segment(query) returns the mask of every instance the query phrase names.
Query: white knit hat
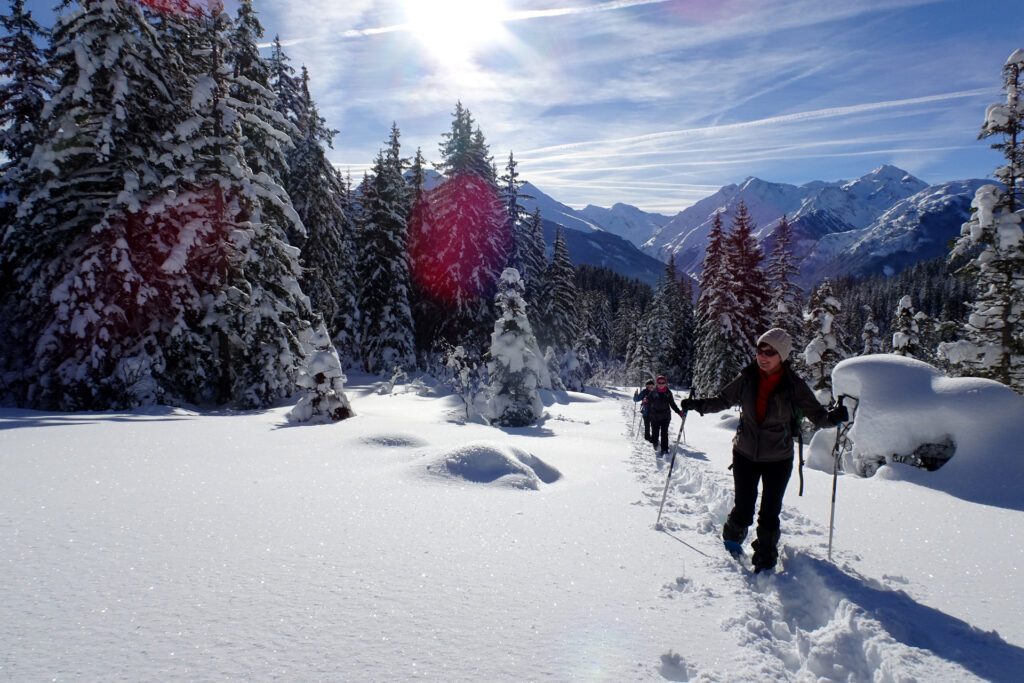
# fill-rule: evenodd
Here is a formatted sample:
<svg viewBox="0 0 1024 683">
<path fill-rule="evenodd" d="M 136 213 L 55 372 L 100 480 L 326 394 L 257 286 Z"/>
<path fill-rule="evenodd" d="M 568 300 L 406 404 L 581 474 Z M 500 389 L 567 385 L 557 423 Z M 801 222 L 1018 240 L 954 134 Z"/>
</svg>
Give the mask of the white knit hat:
<svg viewBox="0 0 1024 683">
<path fill-rule="evenodd" d="M 757 346 L 764 344 L 768 344 L 779 353 L 781 361 L 786 361 L 792 350 L 793 344 L 791 337 L 786 331 L 780 328 L 773 328 L 761 335 L 757 341 Z"/>
</svg>

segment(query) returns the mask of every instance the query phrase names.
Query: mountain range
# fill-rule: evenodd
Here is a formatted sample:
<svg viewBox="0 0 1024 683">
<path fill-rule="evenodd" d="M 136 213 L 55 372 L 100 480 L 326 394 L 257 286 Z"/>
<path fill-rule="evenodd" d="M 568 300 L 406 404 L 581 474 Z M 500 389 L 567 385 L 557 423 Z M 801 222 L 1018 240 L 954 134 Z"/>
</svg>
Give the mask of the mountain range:
<svg viewBox="0 0 1024 683">
<path fill-rule="evenodd" d="M 720 212 L 727 229 L 741 200 L 745 204 L 755 224 L 755 234 L 768 254 L 773 246 L 774 232 L 784 214 L 794 230 L 793 251 L 802 268 L 797 282 L 807 288 L 826 277 L 880 273 L 894 274 L 919 261 L 938 257 L 948 252 L 948 242 L 959 235 L 961 225 L 970 218 L 970 205 L 977 187 L 994 181 L 977 179 L 953 181 L 931 185 L 892 165 L 884 165 L 854 180 L 814 181 L 798 186 L 750 177 L 739 184 L 729 184 L 671 217 L 647 212 L 626 204 L 616 204 L 608 209 L 589 205 L 580 211 L 567 207 L 528 183 L 523 190 L 533 198 L 522 202 L 531 209 L 538 207 L 544 219 L 565 227 L 567 238 L 572 231 L 592 236 L 601 232 L 617 235 L 663 263 L 673 254 L 680 271 L 699 277 L 714 213 Z M 637 255 L 626 252 L 615 256 L 620 264 L 634 264 Z"/>
</svg>

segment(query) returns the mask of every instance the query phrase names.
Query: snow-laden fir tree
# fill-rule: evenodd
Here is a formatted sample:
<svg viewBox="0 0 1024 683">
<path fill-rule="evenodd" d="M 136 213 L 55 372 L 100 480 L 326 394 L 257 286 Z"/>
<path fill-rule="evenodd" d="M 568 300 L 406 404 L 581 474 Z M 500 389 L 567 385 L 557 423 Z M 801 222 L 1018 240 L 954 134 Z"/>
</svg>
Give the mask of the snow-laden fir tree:
<svg viewBox="0 0 1024 683">
<path fill-rule="evenodd" d="M 31 174 L 27 173 L 27 161 L 36 143 L 40 141 L 40 116 L 52 86 L 53 75 L 37 42 L 46 35 L 29 11 L 25 11 L 24 0 L 14 0 L 10 5 L 9 12 L 0 16 L 0 27 L 4 33 L 0 37 L 0 159 L 0 228 L 0 327 L 6 328 L 4 321 L 5 302 L 9 295 L 15 295 L 12 257 L 7 256 L 6 233 L 14 218 L 22 191 L 31 181 Z M 0 358 L 5 358 L 4 341 L 0 341 Z M 5 364 L 0 360 L 0 378 Z"/>
<path fill-rule="evenodd" d="M 873 312 L 870 306 L 863 306 L 866 320 L 864 325 L 861 337 L 863 343 L 862 350 L 860 355 L 867 355 L 883 353 L 883 346 L 878 327 L 874 320 Z"/>
<path fill-rule="evenodd" d="M 673 254 L 666 267 L 665 274 L 660 293 L 668 320 L 669 340 L 664 353 L 663 365 L 660 370 L 680 386 L 691 386 L 695 329 L 695 321 L 690 282 L 687 276 L 679 277 Z"/>
<path fill-rule="evenodd" d="M 294 120 L 296 134 L 288 156 L 288 169 L 285 186 L 306 232 L 301 248 L 300 259 L 303 269 L 300 283 L 303 290 L 310 298 L 313 310 L 322 315 L 343 361 L 355 355 L 358 330 L 358 293 L 354 247 L 355 226 L 345 209 L 347 191 L 342 180 L 327 158 L 323 145 L 330 145 L 334 133 L 320 115 L 310 93 L 308 71 L 303 67 L 294 111 L 288 112 L 288 118 Z M 283 63 L 285 58 L 283 51 L 279 51 L 277 59 Z M 283 78 L 288 75 L 286 70 L 281 69 Z"/>
<path fill-rule="evenodd" d="M 503 203 L 489 151 L 479 128 L 475 129 L 471 114 L 459 102 L 454 113 L 452 126 L 440 145 L 441 161 L 438 167 L 446 179 L 430 193 L 430 209 L 427 219 L 410 226 L 410 252 L 413 277 L 422 296 L 417 298 L 417 324 L 421 337 L 482 348 L 494 318 L 493 307 L 498 278 L 508 260 L 511 238 L 508 228 L 506 208 Z"/>
<path fill-rule="evenodd" d="M 255 174 L 264 173 L 280 184 L 287 168 L 286 149 L 290 144 L 289 131 L 290 124 L 278 110 L 276 96 L 270 85 L 271 75 L 270 65 L 260 56 L 258 43 L 265 33 L 251 0 L 239 0 L 238 10 L 229 32 L 225 59 L 234 71 L 229 95 L 235 100 L 234 105 L 242 115 L 241 124 L 246 161 Z"/>
<path fill-rule="evenodd" d="M 410 282 L 408 261 L 406 216 L 409 210 L 409 199 L 403 171 L 398 128 L 393 124 L 387 148 L 379 153 L 373 167 L 367 193 L 362 197 L 363 211 L 358 240 L 359 251 L 360 293 L 359 307 L 361 318 L 360 346 L 363 368 L 370 373 L 390 372 L 396 365 L 405 368 L 411 367 L 415 359 L 413 320 L 409 303 Z"/>
<path fill-rule="evenodd" d="M 176 352 L 174 385 L 177 393 L 189 401 L 202 399 L 258 408 L 291 394 L 306 351 L 297 336 L 310 326 L 313 314 L 299 284 L 298 248 L 289 246 L 286 235 L 301 231 L 301 223 L 284 188 L 266 172 L 255 173 L 248 165 L 241 124 L 242 117 L 251 119 L 255 111 L 230 95 L 237 90 L 233 68 L 226 63 L 228 17 L 223 12 L 203 22 L 204 33 L 195 53 L 207 70 L 196 79 L 192 94 L 192 116 L 177 128 L 177 142 L 167 164 L 177 173 L 170 181 L 177 192 L 154 217 L 189 227 L 178 235 L 170 258 L 161 266 L 164 271 L 190 278 L 199 299 L 187 302 L 187 320 L 177 322 L 171 337 L 179 342 Z M 277 140 L 285 133 L 278 131 L 270 136 Z"/>
<path fill-rule="evenodd" d="M 530 215 L 521 204 L 521 200 L 533 198 L 522 194 L 521 190 L 523 183 L 520 179 L 514 155 L 510 152 L 505 174 L 501 178 L 503 195 L 511 237 L 510 261 L 509 265 L 519 271 L 525 289 L 524 298 L 527 302 L 528 308 L 536 319 L 537 312 L 532 308 L 539 304 L 545 266 L 543 239 L 541 234 L 540 250 L 537 249 L 536 233 L 540 219 L 539 210 Z"/>
<path fill-rule="evenodd" d="M 910 295 L 904 295 L 897 304 L 892 324 L 892 348 L 894 354 L 918 358 L 920 354 L 920 345 L 919 332 L 912 301 Z"/>
<path fill-rule="evenodd" d="M 800 288 L 795 284 L 794 278 L 800 273 L 792 252 L 793 230 L 784 214 L 774 232 L 775 240 L 766 270 L 767 287 L 770 295 L 768 327 L 785 329 L 794 341 L 794 348 L 803 348 L 802 296 Z M 801 360 L 799 354 L 793 354 L 790 361 L 798 365 Z"/>
<path fill-rule="evenodd" d="M 970 221 L 965 223 L 951 253 L 951 260 L 978 252 L 964 272 L 975 280 L 977 294 L 958 341 L 940 345 L 940 352 L 957 374 L 985 377 L 1004 383 L 1019 393 L 1024 393 L 1024 236 L 1021 225 L 1024 160 L 1024 104 L 1021 99 L 1022 73 L 1024 66 L 1024 50 L 1017 49 L 1003 67 L 1003 88 L 1006 95 L 1005 103 L 989 105 L 979 138 L 1002 136 L 993 147 L 1001 151 L 1008 163 L 994 172 L 1004 187 L 988 185 L 979 188 L 972 203 L 973 213 Z"/>
<path fill-rule="evenodd" d="M 732 270 L 720 213 L 716 213 L 709 236 L 709 242 L 703 263 L 700 281 L 701 292 L 697 306 L 697 329 L 695 349 L 692 392 L 693 396 L 715 396 L 725 384 L 733 379 L 740 370 L 750 362 L 749 347 L 745 348 L 739 327 L 734 321 L 740 313 L 740 307 L 734 293 Z"/>
<path fill-rule="evenodd" d="M 547 265 L 546 246 L 543 230 L 543 223 L 539 208 L 535 208 L 534 212 L 530 215 L 526 231 L 525 247 L 523 251 L 522 258 L 527 275 L 525 279 L 525 296 L 535 329 L 540 329 L 540 316 L 542 315 L 545 286 L 545 273 Z"/>
<path fill-rule="evenodd" d="M 55 92 L 39 114 L 39 141 L 23 168 L 32 178 L 31 188 L 21 192 L 18 214 L 4 235 L 4 252 L 13 264 L 12 284 L 19 292 L 18 301 L 5 313 L 5 335 L 11 344 L 3 355 L 20 388 L 18 400 L 34 406 L 73 410 L 133 404 L 154 399 L 153 367 L 160 364 L 153 322 L 167 309 L 168 290 L 160 267 L 174 234 L 155 233 L 145 224 L 143 207 L 162 191 L 163 172 L 157 161 L 169 127 L 188 113 L 179 91 L 183 72 L 135 3 L 89 2 L 72 9 L 58 20 L 52 35 L 50 67 L 61 76 Z"/>
<path fill-rule="evenodd" d="M 805 363 L 811 377 L 810 386 L 817 394 L 820 401 L 827 402 L 831 395 L 831 373 L 836 364 L 847 355 L 839 340 L 842 333 L 836 319 L 842 308 L 833 293 L 830 281 L 826 278 L 810 297 L 808 308 L 804 313 L 805 326 L 804 333 L 808 343 L 803 353 Z"/>
<path fill-rule="evenodd" d="M 499 316 L 494 325 L 488 358 L 489 391 L 488 416 L 492 423 L 508 427 L 520 427 L 534 424 L 542 414 L 543 406 L 539 395 L 540 379 L 544 366 L 544 359 L 541 355 L 526 313 L 526 303 L 522 297 L 523 287 L 518 271 L 510 267 L 502 272 L 496 302 Z"/>
<path fill-rule="evenodd" d="M 626 359 L 631 355 L 632 348 L 635 343 L 635 339 L 640 333 L 640 327 L 641 317 L 639 308 L 633 298 L 623 298 L 620 302 L 614 316 L 611 343 L 611 354 L 615 357 Z"/>
<path fill-rule="evenodd" d="M 731 276 L 729 281 L 738 305 L 737 311 L 733 316 L 733 327 L 739 338 L 738 352 L 748 356 L 757 338 L 770 327 L 769 307 L 770 297 L 765 273 L 761 265 L 763 252 L 753 233 L 755 227 L 745 203 L 741 200 L 733 217 L 732 228 L 726 240 Z"/>
<path fill-rule="evenodd" d="M 551 384 L 551 389 L 555 391 L 565 391 L 566 389 L 561 379 L 561 365 L 560 356 L 551 345 L 546 347 L 544 355 L 544 361 Z"/>
<path fill-rule="evenodd" d="M 463 346 L 454 346 L 445 355 L 446 383 L 463 401 L 465 408 L 467 421 L 471 419 L 473 407 L 481 386 L 479 363 Z"/>
<path fill-rule="evenodd" d="M 558 230 L 555 236 L 552 259 L 547 268 L 544 275 L 543 323 L 541 337 L 544 343 L 553 346 L 559 355 L 570 349 L 579 335 L 578 302 L 578 294 L 575 282 L 575 272 L 570 259 L 567 245 L 562 231 Z"/>
<path fill-rule="evenodd" d="M 306 327 L 299 338 L 307 348 L 306 359 L 298 375 L 297 385 L 305 391 L 294 408 L 288 414 L 289 422 L 319 424 L 335 422 L 352 416 L 351 406 L 344 391 L 345 376 L 330 335 L 322 320 L 318 320 L 315 327 Z"/>
<path fill-rule="evenodd" d="M 679 380 L 678 376 L 671 374 L 668 368 L 672 352 L 673 338 L 673 327 L 669 300 L 671 291 L 663 279 L 652 301 L 645 311 L 641 324 L 641 333 L 645 339 L 645 344 L 650 353 L 650 363 L 649 368 L 654 375 L 664 374 L 674 383 Z"/>
<path fill-rule="evenodd" d="M 294 68 L 290 64 L 290 59 L 284 51 L 279 36 L 275 35 L 270 56 L 267 61 L 269 89 L 274 93 L 275 109 L 287 120 L 298 127 L 308 115 L 304 110 L 305 103 L 310 99 L 304 96 L 302 90 L 303 85 L 301 80 L 296 77 Z M 308 76 L 302 79 L 308 81 Z"/>
</svg>

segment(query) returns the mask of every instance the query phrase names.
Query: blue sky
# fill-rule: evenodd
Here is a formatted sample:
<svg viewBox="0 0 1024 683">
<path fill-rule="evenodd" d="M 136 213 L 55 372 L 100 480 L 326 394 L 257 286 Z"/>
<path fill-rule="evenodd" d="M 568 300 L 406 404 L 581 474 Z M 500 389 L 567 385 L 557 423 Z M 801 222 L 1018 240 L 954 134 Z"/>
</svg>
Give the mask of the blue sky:
<svg viewBox="0 0 1024 683">
<path fill-rule="evenodd" d="M 305 63 L 311 72 L 313 94 L 329 124 L 340 131 L 329 158 L 358 177 L 385 141 L 392 121 L 397 121 L 410 156 L 418 145 L 435 162 L 442 133 L 448 131 L 456 99 L 468 107 L 481 127 L 500 166 L 514 150 L 524 178 L 571 206 L 623 202 L 671 215 L 723 185 L 754 175 L 771 181 L 796 183 L 857 177 L 886 162 L 898 165 L 928 182 L 989 176 L 1001 159 L 977 135 L 986 105 L 1000 99 L 1000 70 L 1007 57 L 1024 43 L 1024 0 L 627 0 L 592 2 L 578 0 L 254 0 L 270 39 L 279 34 L 295 67 Z M 54 0 L 30 0 L 28 6 L 45 22 Z M 470 17 L 461 25 L 450 17 Z"/>
</svg>

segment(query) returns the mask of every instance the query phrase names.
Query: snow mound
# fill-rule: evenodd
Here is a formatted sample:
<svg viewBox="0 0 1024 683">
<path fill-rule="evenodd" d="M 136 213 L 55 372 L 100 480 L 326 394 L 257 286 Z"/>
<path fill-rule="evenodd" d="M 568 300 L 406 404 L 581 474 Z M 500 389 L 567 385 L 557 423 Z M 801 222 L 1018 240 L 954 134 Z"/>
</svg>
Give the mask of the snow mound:
<svg viewBox="0 0 1024 683">
<path fill-rule="evenodd" d="M 877 475 L 889 480 L 906 480 L 941 490 L 966 500 L 1016 509 L 1024 508 L 1024 398 L 998 382 L 976 378 L 949 378 L 927 363 L 894 355 L 880 354 L 844 360 L 833 371 L 834 394 L 844 394 L 860 398 L 850 433 L 854 463 L 876 461 L 884 464 Z M 937 471 L 928 471 L 895 462 L 893 456 L 906 457 L 924 445 L 952 443 L 954 456 Z M 818 431 L 811 443 L 810 465 L 831 472 L 835 429 Z"/>
<path fill-rule="evenodd" d="M 429 445 L 427 441 L 421 438 L 415 436 L 404 434 L 380 434 L 363 437 L 361 440 L 365 445 L 377 446 L 389 448 L 412 448 L 423 447 Z"/>
<path fill-rule="evenodd" d="M 496 442 L 478 441 L 445 450 L 430 458 L 426 468 L 431 474 L 447 478 L 500 487 L 530 490 L 538 490 L 541 483 L 550 484 L 560 479 L 562 474 L 539 458 L 517 448 Z"/>
</svg>

